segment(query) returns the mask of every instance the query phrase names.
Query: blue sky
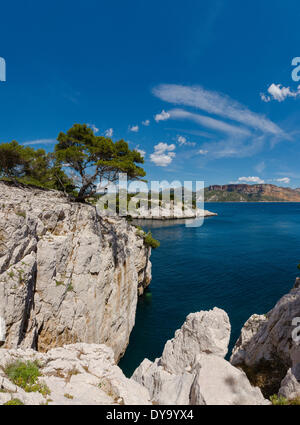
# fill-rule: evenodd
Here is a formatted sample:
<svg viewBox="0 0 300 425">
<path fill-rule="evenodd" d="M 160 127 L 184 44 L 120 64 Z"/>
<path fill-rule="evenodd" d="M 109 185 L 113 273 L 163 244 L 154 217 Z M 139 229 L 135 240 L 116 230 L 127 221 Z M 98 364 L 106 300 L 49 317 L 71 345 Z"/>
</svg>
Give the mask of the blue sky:
<svg viewBox="0 0 300 425">
<path fill-rule="evenodd" d="M 225 184 L 231 182 L 262 182 L 300 188 L 299 152 L 300 128 L 300 84 L 292 80 L 292 58 L 300 56 L 300 1 L 258 0 L 243 2 L 236 0 L 190 0 L 183 2 L 178 0 L 84 1 L 24 1 L 5 2 L 1 7 L 0 56 L 6 60 L 7 82 L 0 82 L 0 143 L 13 140 L 50 150 L 59 132 L 65 131 L 75 123 L 89 123 L 100 134 L 109 134 L 113 140 L 124 138 L 131 146 L 145 152 L 145 166 L 148 180 L 204 180 L 206 184 Z"/>
</svg>

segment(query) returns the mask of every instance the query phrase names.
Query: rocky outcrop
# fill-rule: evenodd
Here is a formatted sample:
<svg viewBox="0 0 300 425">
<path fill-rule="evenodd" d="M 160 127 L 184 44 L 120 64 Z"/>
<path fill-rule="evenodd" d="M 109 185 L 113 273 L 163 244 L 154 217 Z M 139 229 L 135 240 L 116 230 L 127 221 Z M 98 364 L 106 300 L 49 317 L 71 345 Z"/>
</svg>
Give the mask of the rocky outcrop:
<svg viewBox="0 0 300 425">
<path fill-rule="evenodd" d="M 162 356 L 153 362 L 145 359 L 131 377 L 149 390 L 151 399 L 154 404 L 201 405 L 224 404 L 228 405 L 241 404 L 268 404 L 268 401 L 264 399 L 259 389 L 252 387 L 247 378 L 245 373 L 231 365 L 224 357 L 227 352 L 230 335 L 230 323 L 227 314 L 222 310 L 216 308 L 212 310 L 195 313 L 189 315 L 180 330 L 176 331 L 174 338 L 166 343 Z"/>
<path fill-rule="evenodd" d="M 53 349 L 46 353 L 42 353 L 29 349 L 8 350 L 0 349 L 0 405 L 17 398 L 22 404 L 37 405 L 41 404 L 70 405 L 97 405 L 101 404 L 132 405 L 150 404 L 150 397 L 148 391 L 136 382 L 126 378 L 119 367 L 115 364 L 113 350 L 103 345 L 79 343 Z M 20 386 L 13 383 L 4 372 L 7 366 L 21 362 L 38 362 L 40 375 L 37 380 L 34 391 L 27 392 Z"/>
<path fill-rule="evenodd" d="M 260 385 L 265 395 L 269 396 L 278 392 L 290 398 L 294 398 L 295 394 L 300 397 L 300 376 L 299 372 L 300 360 L 300 279 L 297 279 L 294 287 L 289 294 L 284 295 L 270 312 L 265 315 L 255 315 L 251 316 L 244 326 L 240 336 L 233 350 L 231 358 L 231 363 L 236 366 L 242 367 L 247 373 L 252 382 Z"/>
<path fill-rule="evenodd" d="M 182 209 L 182 203 L 178 204 L 171 203 L 166 205 L 162 207 L 156 206 L 158 207 L 147 208 L 141 207 L 137 209 L 130 211 L 131 218 L 138 219 L 162 220 L 179 219 L 193 219 L 207 217 L 211 216 L 215 216 L 218 214 L 210 211 L 198 208 L 196 209 L 188 208 Z"/>
<path fill-rule="evenodd" d="M 117 361 L 126 349 L 131 331 L 134 325 L 138 294 L 149 284 L 151 277 L 150 248 L 145 246 L 143 238 L 138 235 L 135 228 L 122 218 L 99 217 L 94 206 L 68 202 L 62 193 L 29 188 L 19 188 L 0 182 L 0 336 L 5 348 L 34 348 L 44 352 L 50 348 L 78 342 L 97 343 L 104 343 L 113 349 Z"/>
</svg>

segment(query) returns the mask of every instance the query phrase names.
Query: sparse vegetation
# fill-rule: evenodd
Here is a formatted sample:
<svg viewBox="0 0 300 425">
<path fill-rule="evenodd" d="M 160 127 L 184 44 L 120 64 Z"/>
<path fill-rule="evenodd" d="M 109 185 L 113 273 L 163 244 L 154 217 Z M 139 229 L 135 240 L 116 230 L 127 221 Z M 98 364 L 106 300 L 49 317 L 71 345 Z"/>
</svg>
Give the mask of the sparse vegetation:
<svg viewBox="0 0 300 425">
<path fill-rule="evenodd" d="M 158 248 L 160 246 L 160 242 L 158 240 L 154 239 L 151 232 L 149 231 L 148 233 L 144 235 L 144 239 L 145 245 L 154 249 Z"/>
<path fill-rule="evenodd" d="M 71 394 L 65 393 L 64 396 L 65 398 L 72 399 L 74 398 Z"/>
<path fill-rule="evenodd" d="M 10 400 L 3 404 L 4 405 L 24 405 L 24 404 L 21 400 L 17 398 L 14 398 Z"/>
<path fill-rule="evenodd" d="M 18 210 L 18 211 L 15 212 L 15 214 L 25 219 L 26 217 L 26 213 L 23 211 Z"/>
<path fill-rule="evenodd" d="M 7 365 L 4 370 L 9 379 L 16 385 L 22 388 L 27 392 L 40 392 L 43 396 L 50 394 L 49 388 L 44 384 L 38 382 L 38 379 L 41 375 L 37 361 L 32 362 L 30 361 L 24 362 L 20 361 L 16 361 Z"/>
<path fill-rule="evenodd" d="M 73 291 L 74 289 L 71 283 L 70 282 L 67 288 L 67 291 Z"/>
<path fill-rule="evenodd" d="M 282 396 L 281 395 L 279 396 L 275 394 L 270 397 L 270 401 L 272 402 L 272 405 L 300 405 L 300 397 L 293 399 L 289 400 Z"/>
</svg>

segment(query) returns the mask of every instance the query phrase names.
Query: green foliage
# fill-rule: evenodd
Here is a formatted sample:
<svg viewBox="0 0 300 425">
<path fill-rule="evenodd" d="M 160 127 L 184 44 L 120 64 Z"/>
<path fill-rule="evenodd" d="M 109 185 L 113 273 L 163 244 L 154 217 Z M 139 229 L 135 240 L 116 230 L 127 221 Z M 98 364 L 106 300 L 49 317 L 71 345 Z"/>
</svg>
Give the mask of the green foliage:
<svg viewBox="0 0 300 425">
<path fill-rule="evenodd" d="M 300 264 L 298 264 L 297 268 L 300 269 Z"/>
<path fill-rule="evenodd" d="M 24 404 L 21 400 L 17 398 L 14 398 L 10 400 L 3 404 L 4 405 L 24 405 Z"/>
<path fill-rule="evenodd" d="M 114 182 L 118 180 L 119 173 L 126 173 L 128 180 L 141 179 L 145 176 L 145 170 L 137 164 L 143 164 L 143 157 L 135 150 L 131 150 L 124 140 L 114 142 L 109 138 L 95 135 L 93 131 L 87 125 L 75 124 L 66 133 L 60 132 L 54 153 L 47 153 L 42 149 L 35 149 L 29 146 L 24 146 L 15 141 L 0 144 L 0 179 L 8 181 L 37 186 L 43 188 L 61 190 L 75 197 L 80 201 L 96 195 L 96 188 L 98 183 Z M 67 169 L 72 178 L 63 170 Z"/>
<path fill-rule="evenodd" d="M 24 149 L 23 147 L 19 145 L 15 140 L 10 143 L 2 143 L 0 146 L 0 175 L 10 178 L 16 178 L 24 173 L 25 161 L 23 153 Z"/>
<path fill-rule="evenodd" d="M 7 365 L 4 370 L 9 379 L 16 385 L 21 387 L 27 392 L 39 392 L 44 395 L 50 394 L 49 388 L 44 384 L 36 382 L 41 375 L 38 363 L 29 361 L 25 362 L 20 361 L 16 361 Z"/>
<path fill-rule="evenodd" d="M 15 214 L 19 216 L 24 218 L 25 220 L 26 216 L 26 213 L 23 211 L 16 211 Z"/>
<path fill-rule="evenodd" d="M 71 179 L 66 175 L 61 166 L 55 159 L 54 155 L 50 153 L 46 153 L 43 149 L 38 149 L 36 150 L 31 147 L 27 147 L 20 145 L 15 141 L 8 143 L 4 143 L 0 145 L 0 177 L 5 180 L 10 180 L 25 184 L 33 185 L 44 188 L 51 189 L 62 190 L 68 193 L 72 193 L 75 188 Z"/>
<path fill-rule="evenodd" d="M 275 394 L 270 397 L 270 401 L 271 401 L 273 405 L 300 405 L 300 397 L 299 397 L 289 400 L 282 396 L 281 395 L 279 396 Z"/>
<path fill-rule="evenodd" d="M 160 242 L 158 240 L 154 239 L 151 232 L 149 231 L 148 233 L 144 235 L 144 241 L 145 245 L 150 247 L 154 249 L 158 248 L 160 246 Z"/>
<path fill-rule="evenodd" d="M 275 394 L 270 397 L 270 401 L 271 401 L 273 405 L 287 405 L 289 404 L 287 399 L 286 398 L 282 396 L 278 396 Z"/>
<path fill-rule="evenodd" d="M 118 180 L 118 173 L 127 173 L 127 179 L 138 179 L 145 176 L 145 171 L 136 164 L 142 164 L 144 161 L 140 153 L 135 150 L 130 150 L 127 143 L 123 140 L 118 141 L 114 143 L 110 138 L 100 136 L 96 136 L 92 130 L 84 124 L 74 124 L 72 128 L 65 133 L 61 132 L 58 137 L 58 143 L 55 147 L 55 157 L 59 164 L 66 164 L 76 174 L 78 191 L 77 200 L 83 200 L 96 194 L 96 182 L 100 180 L 100 184 L 104 181 L 113 182 Z"/>
<path fill-rule="evenodd" d="M 74 289 L 71 283 L 69 283 L 67 287 L 67 291 L 73 291 Z"/>
</svg>

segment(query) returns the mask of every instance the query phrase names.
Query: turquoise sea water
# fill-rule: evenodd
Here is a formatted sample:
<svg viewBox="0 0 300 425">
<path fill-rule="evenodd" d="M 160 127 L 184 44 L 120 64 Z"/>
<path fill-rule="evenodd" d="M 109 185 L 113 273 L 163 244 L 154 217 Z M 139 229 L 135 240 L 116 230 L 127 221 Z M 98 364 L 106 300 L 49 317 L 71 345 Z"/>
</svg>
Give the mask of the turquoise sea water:
<svg viewBox="0 0 300 425">
<path fill-rule="evenodd" d="M 165 223 L 144 224 L 144 228 L 151 228 L 154 237 L 160 240 L 161 247 L 152 252 L 153 278 L 148 292 L 140 298 L 137 310 L 136 321 L 126 353 L 119 365 L 127 376 L 131 375 L 140 362 L 146 357 L 152 360 L 161 355 L 165 342 L 173 337 L 175 330 L 181 326 L 186 316 L 191 312 L 210 309 L 215 306 L 225 309 L 229 315 L 232 327 L 230 350 L 238 337 L 242 326 L 252 313 L 262 314 L 270 310 L 281 296 L 290 290 L 299 271 L 296 266 L 300 261 L 300 204 L 280 203 L 206 203 L 205 208 L 218 213 L 217 217 L 206 218 L 203 227 L 189 228 L 183 224 Z"/>
</svg>

